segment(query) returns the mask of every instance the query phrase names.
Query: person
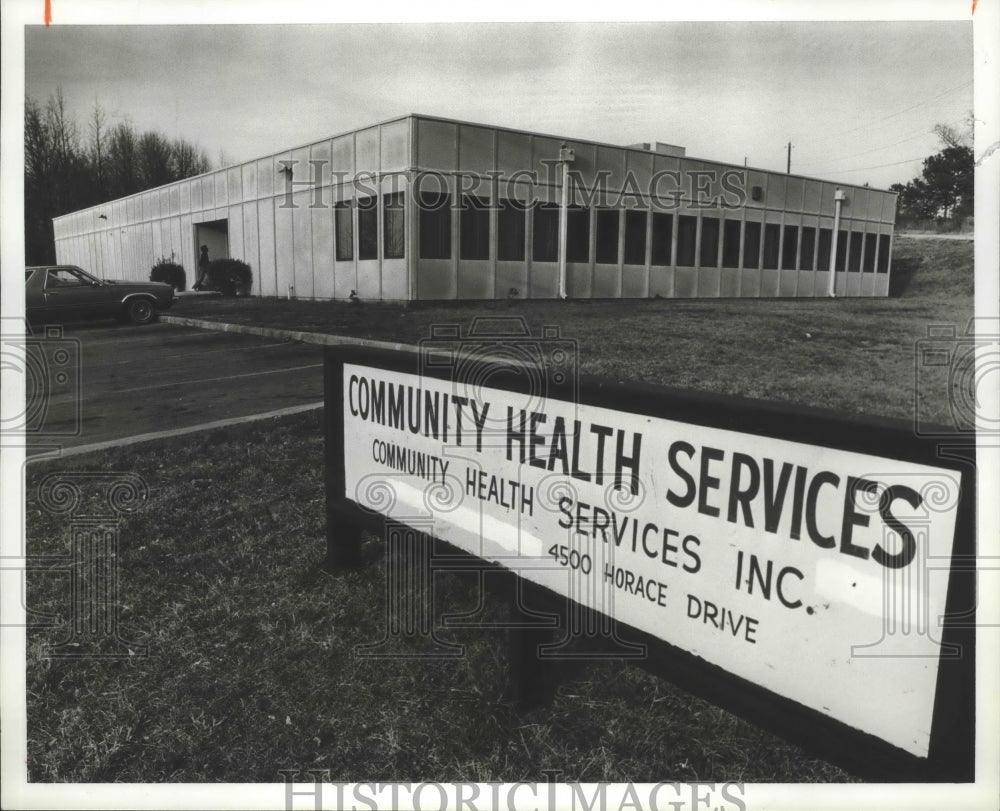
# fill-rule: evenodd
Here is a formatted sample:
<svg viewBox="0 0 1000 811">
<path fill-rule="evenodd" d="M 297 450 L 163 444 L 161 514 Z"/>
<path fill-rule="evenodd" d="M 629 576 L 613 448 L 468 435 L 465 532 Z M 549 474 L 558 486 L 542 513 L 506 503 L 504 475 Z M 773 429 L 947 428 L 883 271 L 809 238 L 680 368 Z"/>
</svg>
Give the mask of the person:
<svg viewBox="0 0 1000 811">
<path fill-rule="evenodd" d="M 201 290 L 208 271 L 208 267 L 210 263 L 208 252 L 208 246 L 202 245 L 200 249 L 200 255 L 198 263 L 198 276 L 193 290 Z"/>
</svg>

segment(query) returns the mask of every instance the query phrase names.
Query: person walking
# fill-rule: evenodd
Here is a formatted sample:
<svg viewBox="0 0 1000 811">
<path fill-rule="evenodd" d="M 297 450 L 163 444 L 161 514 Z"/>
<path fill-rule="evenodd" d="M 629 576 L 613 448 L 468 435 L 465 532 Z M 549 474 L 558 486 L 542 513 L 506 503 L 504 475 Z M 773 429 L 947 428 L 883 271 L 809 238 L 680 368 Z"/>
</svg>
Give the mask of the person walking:
<svg viewBox="0 0 1000 811">
<path fill-rule="evenodd" d="M 210 261 L 208 253 L 208 246 L 202 245 L 200 249 L 200 255 L 198 263 L 198 276 L 193 290 L 201 290 L 208 271 Z"/>
</svg>

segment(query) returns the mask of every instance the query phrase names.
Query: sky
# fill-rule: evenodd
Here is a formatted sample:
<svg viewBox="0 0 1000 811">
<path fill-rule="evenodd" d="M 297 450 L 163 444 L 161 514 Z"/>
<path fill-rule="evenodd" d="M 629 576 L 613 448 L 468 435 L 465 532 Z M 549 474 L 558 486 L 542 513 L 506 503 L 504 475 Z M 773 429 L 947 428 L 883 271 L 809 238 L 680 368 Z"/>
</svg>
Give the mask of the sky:
<svg viewBox="0 0 1000 811">
<path fill-rule="evenodd" d="M 784 171 L 790 141 L 792 173 L 884 188 L 919 175 L 923 159 L 941 148 L 932 128 L 941 122 L 962 129 L 973 106 L 973 34 L 971 21 L 896 21 L 882 22 L 713 22 L 423 23 L 252 25 L 28 25 L 25 36 L 25 91 L 42 104 L 60 88 L 83 135 L 95 104 L 102 106 L 110 125 L 129 118 L 136 127 L 186 139 L 201 147 L 214 165 L 244 161 L 412 112 L 422 113 L 620 145 L 655 140 L 684 146 L 690 156 Z"/>
</svg>

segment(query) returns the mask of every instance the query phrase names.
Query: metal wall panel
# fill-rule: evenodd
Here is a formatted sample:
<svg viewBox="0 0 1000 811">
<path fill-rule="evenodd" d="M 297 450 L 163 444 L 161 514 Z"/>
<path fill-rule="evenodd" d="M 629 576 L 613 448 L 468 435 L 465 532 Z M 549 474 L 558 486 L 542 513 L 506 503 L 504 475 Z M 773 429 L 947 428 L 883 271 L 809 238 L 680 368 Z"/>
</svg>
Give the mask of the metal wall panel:
<svg viewBox="0 0 1000 811">
<path fill-rule="evenodd" d="M 402 301 L 408 299 L 409 295 L 408 289 L 409 287 L 407 275 L 407 263 L 405 259 L 382 259 L 381 295 L 384 300 L 393 301 Z"/>
<path fill-rule="evenodd" d="M 697 293 L 699 297 L 719 297 L 721 294 L 721 272 L 719 268 L 709 267 L 704 267 L 697 271 Z"/>
<path fill-rule="evenodd" d="M 720 272 L 720 289 L 719 293 L 720 297 L 727 298 L 739 297 L 741 291 L 740 287 L 741 271 L 735 268 L 723 268 Z"/>
<path fill-rule="evenodd" d="M 674 294 L 674 267 L 651 266 L 649 274 L 649 297 L 656 297 L 671 298 Z"/>
<path fill-rule="evenodd" d="M 294 268 L 294 250 L 295 242 L 293 213 L 295 209 L 281 207 L 282 198 L 278 197 L 272 199 L 274 220 L 275 248 L 275 274 L 277 294 L 282 297 L 289 295 L 289 289 L 294 287 L 295 283 Z M 294 297 L 298 291 L 293 289 L 290 294 Z"/>
<path fill-rule="evenodd" d="M 761 270 L 746 268 L 741 271 L 740 284 L 740 297 L 761 297 Z"/>
<path fill-rule="evenodd" d="M 227 197 L 225 202 L 217 201 L 216 205 L 236 204 L 243 200 L 242 181 L 242 167 L 238 165 L 228 169 L 226 174 Z"/>
<path fill-rule="evenodd" d="M 866 297 L 870 297 L 874 295 L 875 287 L 875 273 L 863 273 L 861 280 L 860 295 Z"/>
<path fill-rule="evenodd" d="M 797 273 L 797 279 L 795 295 L 799 297 L 811 297 L 816 295 L 814 291 L 815 275 L 814 271 L 810 270 L 799 270 Z"/>
<path fill-rule="evenodd" d="M 835 215 L 835 202 L 834 197 L 837 185 L 832 183 L 824 182 L 821 188 L 821 192 L 820 215 L 832 217 Z"/>
<path fill-rule="evenodd" d="M 786 181 L 785 204 L 786 210 L 798 212 L 802 211 L 804 206 L 804 179 L 793 176 L 788 176 Z"/>
<path fill-rule="evenodd" d="M 762 297 L 775 297 L 779 295 L 779 285 L 780 271 L 772 269 L 762 269 L 760 279 L 760 291 L 759 295 Z"/>
<path fill-rule="evenodd" d="M 348 183 L 353 178 L 355 171 L 355 153 L 354 136 L 349 134 L 331 140 L 331 172 L 338 172 L 345 176 Z"/>
<path fill-rule="evenodd" d="M 560 181 L 560 174 L 554 161 L 558 162 L 562 140 L 539 136 L 532 136 L 532 158 L 531 165 L 523 168 L 530 169 L 536 173 L 539 185 L 548 186 L 556 186 Z"/>
<path fill-rule="evenodd" d="M 180 188 L 178 184 L 174 184 L 169 189 L 169 200 L 168 213 L 173 216 L 179 215 L 181 211 L 180 198 Z"/>
<path fill-rule="evenodd" d="M 569 298 L 594 298 L 594 286 L 593 271 L 590 263 L 567 263 L 566 270 L 566 291 Z"/>
<path fill-rule="evenodd" d="M 457 124 L 446 122 L 416 118 L 417 167 L 424 169 L 435 169 L 443 171 L 454 171 L 457 167 Z"/>
<path fill-rule="evenodd" d="M 410 119 L 405 118 L 400 120 L 383 124 L 380 129 L 381 153 L 381 169 L 385 172 L 403 171 L 410 168 Z"/>
<path fill-rule="evenodd" d="M 595 264 L 593 274 L 593 290 L 592 294 L 594 298 L 621 298 L 621 283 L 622 279 L 621 266 Z"/>
<path fill-rule="evenodd" d="M 698 271 L 694 268 L 686 267 L 677 267 L 674 273 L 674 287 L 673 296 L 680 298 L 687 298 L 696 297 L 698 293 L 697 278 Z"/>
<path fill-rule="evenodd" d="M 626 150 L 608 147 L 598 146 L 596 160 L 597 172 L 610 172 L 607 183 L 609 190 L 620 191 L 626 183 Z M 558 147 L 557 149 L 553 157 L 558 157 Z"/>
<path fill-rule="evenodd" d="M 245 202 L 256 200 L 258 192 L 257 187 L 257 178 L 258 166 L 256 162 L 251 162 L 242 165 L 241 170 L 242 176 L 241 180 L 242 196 L 242 200 Z"/>
<path fill-rule="evenodd" d="M 750 168 L 747 172 L 747 198 L 746 207 L 752 209 L 763 208 L 771 204 L 770 199 L 770 193 L 768 189 L 768 174 Z M 754 187 L 759 187 L 761 194 L 761 200 L 753 200 L 753 191 Z"/>
<path fill-rule="evenodd" d="M 214 173 L 214 199 L 213 206 L 217 208 L 227 206 L 229 200 L 228 193 L 227 170 L 222 169 Z"/>
<path fill-rule="evenodd" d="M 531 137 L 525 134 L 500 130 L 497 134 L 497 168 L 505 177 L 509 178 L 516 173 L 530 169 L 532 157 Z"/>
<path fill-rule="evenodd" d="M 246 257 L 245 238 L 243 224 L 242 204 L 229 207 L 227 214 L 229 252 L 231 258 L 237 259 L 249 263 Z"/>
<path fill-rule="evenodd" d="M 494 279 L 490 262 L 483 260 L 461 260 L 457 265 L 456 298 L 461 299 L 488 299 L 494 297 Z"/>
<path fill-rule="evenodd" d="M 514 262 L 505 262 L 497 261 L 496 266 L 496 275 L 495 286 L 497 297 L 502 299 L 511 295 L 510 291 L 513 289 L 517 291 L 512 298 L 526 298 L 528 293 L 528 272 L 526 263 Z"/>
<path fill-rule="evenodd" d="M 570 166 L 571 188 L 572 202 L 577 205 L 598 205 L 602 202 L 599 197 L 595 200 L 593 196 L 597 182 L 597 146 L 593 144 L 567 142 L 567 148 L 575 149 L 575 160 Z M 604 180 L 604 187 L 608 188 L 608 181 Z"/>
<path fill-rule="evenodd" d="M 451 260 L 415 259 L 415 284 L 417 297 L 424 300 L 443 299 L 451 300 L 457 298 L 457 275 Z"/>
<path fill-rule="evenodd" d="M 215 207 L 216 194 L 215 187 L 215 179 L 214 175 L 210 174 L 202 177 L 200 182 L 201 188 L 201 203 L 200 210 L 204 211 Z"/>
<path fill-rule="evenodd" d="M 803 205 L 803 211 L 813 214 L 819 214 L 821 209 L 823 193 L 823 182 L 812 180 L 804 180 Z"/>
<path fill-rule="evenodd" d="M 861 278 L 862 274 L 858 272 L 847 272 L 847 278 L 846 295 L 850 297 L 856 297 L 861 295 Z"/>
<path fill-rule="evenodd" d="M 277 172 L 274 158 L 267 158 L 256 161 L 257 195 L 257 200 L 263 200 L 271 197 L 274 193 Z"/>
<path fill-rule="evenodd" d="M 330 299 L 335 297 L 334 274 L 334 239 L 333 210 L 329 207 L 307 209 L 311 218 L 313 285 L 313 297 Z"/>
<path fill-rule="evenodd" d="M 483 174 L 493 171 L 495 164 L 495 157 L 494 142 L 495 130 L 483 127 L 464 125 L 459 125 L 458 130 L 458 167 L 459 171 Z"/>
<path fill-rule="evenodd" d="M 779 271 L 778 291 L 777 295 L 781 297 L 794 297 L 798 294 L 797 290 L 799 274 L 798 270 L 791 270 L 783 269 Z"/>
<path fill-rule="evenodd" d="M 291 256 L 293 273 L 294 296 L 298 298 L 313 298 L 313 267 L 311 217 L 309 206 L 312 195 L 312 190 L 303 190 L 292 195 L 293 208 L 290 210 L 292 222 L 292 234 L 293 240 Z"/>
<path fill-rule="evenodd" d="M 530 267 L 528 286 L 529 296 L 533 298 L 556 298 L 559 292 L 558 279 L 558 265 L 554 263 L 533 262 Z"/>
<path fill-rule="evenodd" d="M 365 172 L 378 173 L 380 164 L 379 150 L 380 144 L 378 126 L 357 131 L 355 138 L 356 150 L 356 163 L 357 173 Z"/>
<path fill-rule="evenodd" d="M 621 298 L 647 298 L 649 294 L 649 269 L 645 266 L 625 265 L 622 270 L 621 293 Z"/>
</svg>

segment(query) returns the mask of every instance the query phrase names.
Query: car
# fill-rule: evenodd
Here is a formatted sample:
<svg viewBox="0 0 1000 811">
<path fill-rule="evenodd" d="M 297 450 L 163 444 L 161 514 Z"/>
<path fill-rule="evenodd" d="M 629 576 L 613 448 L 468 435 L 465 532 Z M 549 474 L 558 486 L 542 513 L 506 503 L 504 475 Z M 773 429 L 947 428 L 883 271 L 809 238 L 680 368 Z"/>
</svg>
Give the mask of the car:
<svg viewBox="0 0 1000 811">
<path fill-rule="evenodd" d="M 74 320 L 92 320 L 115 318 L 135 324 L 147 324 L 156 320 L 159 312 L 172 306 L 176 297 L 173 286 L 163 283 L 101 280 L 71 264 L 26 267 L 25 308 L 29 322 L 52 323 Z"/>
</svg>

